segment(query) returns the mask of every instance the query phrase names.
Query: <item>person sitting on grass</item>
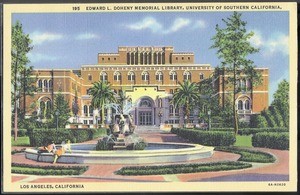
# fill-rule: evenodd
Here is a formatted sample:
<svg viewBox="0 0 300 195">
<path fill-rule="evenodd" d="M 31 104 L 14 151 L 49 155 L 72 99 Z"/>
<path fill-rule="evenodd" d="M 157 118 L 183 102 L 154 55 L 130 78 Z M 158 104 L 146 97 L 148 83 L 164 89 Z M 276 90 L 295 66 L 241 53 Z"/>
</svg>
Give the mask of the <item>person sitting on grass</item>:
<svg viewBox="0 0 300 195">
<path fill-rule="evenodd" d="M 62 155 L 67 151 L 71 152 L 69 153 L 73 152 L 71 150 L 70 139 L 69 141 L 68 139 L 66 144 L 64 140 L 63 143 L 62 141 L 61 148 L 59 148 L 59 149 L 55 151 L 54 155 L 54 159 L 53 164 L 55 164 L 58 158 Z"/>
</svg>

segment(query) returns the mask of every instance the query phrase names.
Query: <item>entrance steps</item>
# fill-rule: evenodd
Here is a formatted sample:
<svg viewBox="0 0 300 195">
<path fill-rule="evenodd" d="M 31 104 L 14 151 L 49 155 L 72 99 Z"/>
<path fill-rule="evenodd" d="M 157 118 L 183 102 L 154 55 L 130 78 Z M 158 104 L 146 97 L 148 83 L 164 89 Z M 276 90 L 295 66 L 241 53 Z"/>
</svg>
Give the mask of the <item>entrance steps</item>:
<svg viewBox="0 0 300 195">
<path fill-rule="evenodd" d="M 135 133 L 159 133 L 163 132 L 160 128 L 159 126 L 137 126 L 135 130 Z"/>
<path fill-rule="evenodd" d="M 113 142 L 116 144 L 113 146 L 113 150 L 126 150 L 125 140 L 124 137 L 119 137 L 118 136 L 117 141 Z"/>
</svg>

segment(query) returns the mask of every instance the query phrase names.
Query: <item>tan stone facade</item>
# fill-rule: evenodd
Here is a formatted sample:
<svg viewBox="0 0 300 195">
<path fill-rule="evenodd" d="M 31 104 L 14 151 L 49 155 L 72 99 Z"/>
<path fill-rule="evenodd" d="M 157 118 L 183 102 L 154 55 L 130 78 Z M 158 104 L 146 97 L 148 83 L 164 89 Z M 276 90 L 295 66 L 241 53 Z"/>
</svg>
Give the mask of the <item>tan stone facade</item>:
<svg viewBox="0 0 300 195">
<path fill-rule="evenodd" d="M 194 54 L 191 52 L 185 52 L 175 53 L 173 47 L 118 47 L 118 53 L 98 53 L 98 64 L 92 65 L 82 65 L 80 70 L 40 69 L 34 72 L 38 79 L 36 84 L 41 90 L 31 98 L 27 98 L 27 112 L 30 114 L 33 110 L 28 107 L 33 102 L 42 102 L 52 104 L 52 100 L 59 91 L 68 99 L 71 108 L 75 95 L 75 90 L 77 90 L 78 101 L 80 110 L 79 115 L 79 122 L 91 125 L 96 124 L 100 119 L 100 112 L 91 108 L 91 97 L 88 93 L 89 88 L 91 88 L 93 82 L 101 81 L 105 81 L 110 83 L 117 94 L 121 90 L 125 91 L 130 98 L 133 106 L 130 112 L 134 117 L 134 120 L 137 125 L 158 125 L 165 122 L 176 124 L 183 120 L 181 110 L 174 108 L 170 101 L 175 90 L 179 86 L 179 82 L 183 82 L 186 78 L 193 82 L 198 82 L 210 77 L 214 70 L 209 64 L 194 64 Z M 237 98 L 237 106 L 240 104 L 239 114 L 246 115 L 259 112 L 268 106 L 268 69 L 257 69 L 261 71 L 263 76 L 263 84 L 252 88 L 252 90 L 242 94 Z M 222 75 L 219 80 L 218 95 L 222 104 L 223 93 L 230 93 L 230 89 L 222 87 L 221 81 Z M 191 118 L 195 123 L 198 123 L 197 110 Z M 112 110 L 108 108 L 107 115 L 107 121 L 111 121 L 110 117 Z M 72 123 L 73 118 L 69 119 Z M 249 83 L 244 84 L 249 86 Z"/>
</svg>

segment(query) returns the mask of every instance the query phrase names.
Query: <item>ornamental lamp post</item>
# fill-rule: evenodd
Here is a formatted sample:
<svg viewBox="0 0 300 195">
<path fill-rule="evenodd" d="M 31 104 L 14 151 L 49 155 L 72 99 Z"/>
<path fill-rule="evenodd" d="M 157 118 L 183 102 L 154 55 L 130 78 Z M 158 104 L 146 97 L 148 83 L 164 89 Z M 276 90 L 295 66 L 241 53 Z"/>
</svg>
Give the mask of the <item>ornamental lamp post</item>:
<svg viewBox="0 0 300 195">
<path fill-rule="evenodd" d="M 208 124 L 209 122 L 208 126 L 208 130 L 212 129 L 211 128 L 211 116 L 210 118 L 211 114 L 211 110 L 208 110 Z"/>
<path fill-rule="evenodd" d="M 56 118 L 56 130 L 58 130 L 58 118 L 59 114 L 60 114 L 58 110 L 55 112 Z"/>
</svg>

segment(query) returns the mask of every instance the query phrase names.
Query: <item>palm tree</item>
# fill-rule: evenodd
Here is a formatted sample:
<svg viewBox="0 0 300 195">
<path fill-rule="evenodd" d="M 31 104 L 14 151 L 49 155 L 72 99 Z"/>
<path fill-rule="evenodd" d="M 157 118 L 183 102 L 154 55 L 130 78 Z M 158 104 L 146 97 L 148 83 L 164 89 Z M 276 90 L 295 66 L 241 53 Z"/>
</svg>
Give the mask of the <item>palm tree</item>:
<svg viewBox="0 0 300 195">
<path fill-rule="evenodd" d="M 185 118 L 187 118 L 187 123 L 189 122 L 190 108 L 190 106 L 194 105 L 197 100 L 199 100 L 200 96 L 197 85 L 193 82 L 192 84 L 189 80 L 186 80 L 182 83 L 179 82 L 180 86 L 180 88 L 177 88 L 173 96 L 171 103 L 173 103 L 175 107 L 181 106 L 185 107 L 186 112 L 185 113 Z"/>
<path fill-rule="evenodd" d="M 98 82 L 93 83 L 93 87 L 90 89 L 90 93 L 92 96 L 92 101 L 91 103 L 94 108 L 101 108 L 102 114 L 101 121 L 102 119 L 102 126 L 104 126 L 104 108 L 105 104 L 106 104 L 117 101 L 116 100 L 114 94 L 115 96 L 115 94 L 112 89 L 110 84 L 105 82 L 98 81 Z"/>
<path fill-rule="evenodd" d="M 117 102 L 120 106 L 120 111 L 123 115 L 125 113 L 123 113 L 124 111 L 124 107 L 127 99 L 128 100 L 129 98 L 130 97 L 125 95 L 125 90 L 124 92 L 123 90 L 119 92 L 119 95 L 117 99 Z"/>
</svg>

